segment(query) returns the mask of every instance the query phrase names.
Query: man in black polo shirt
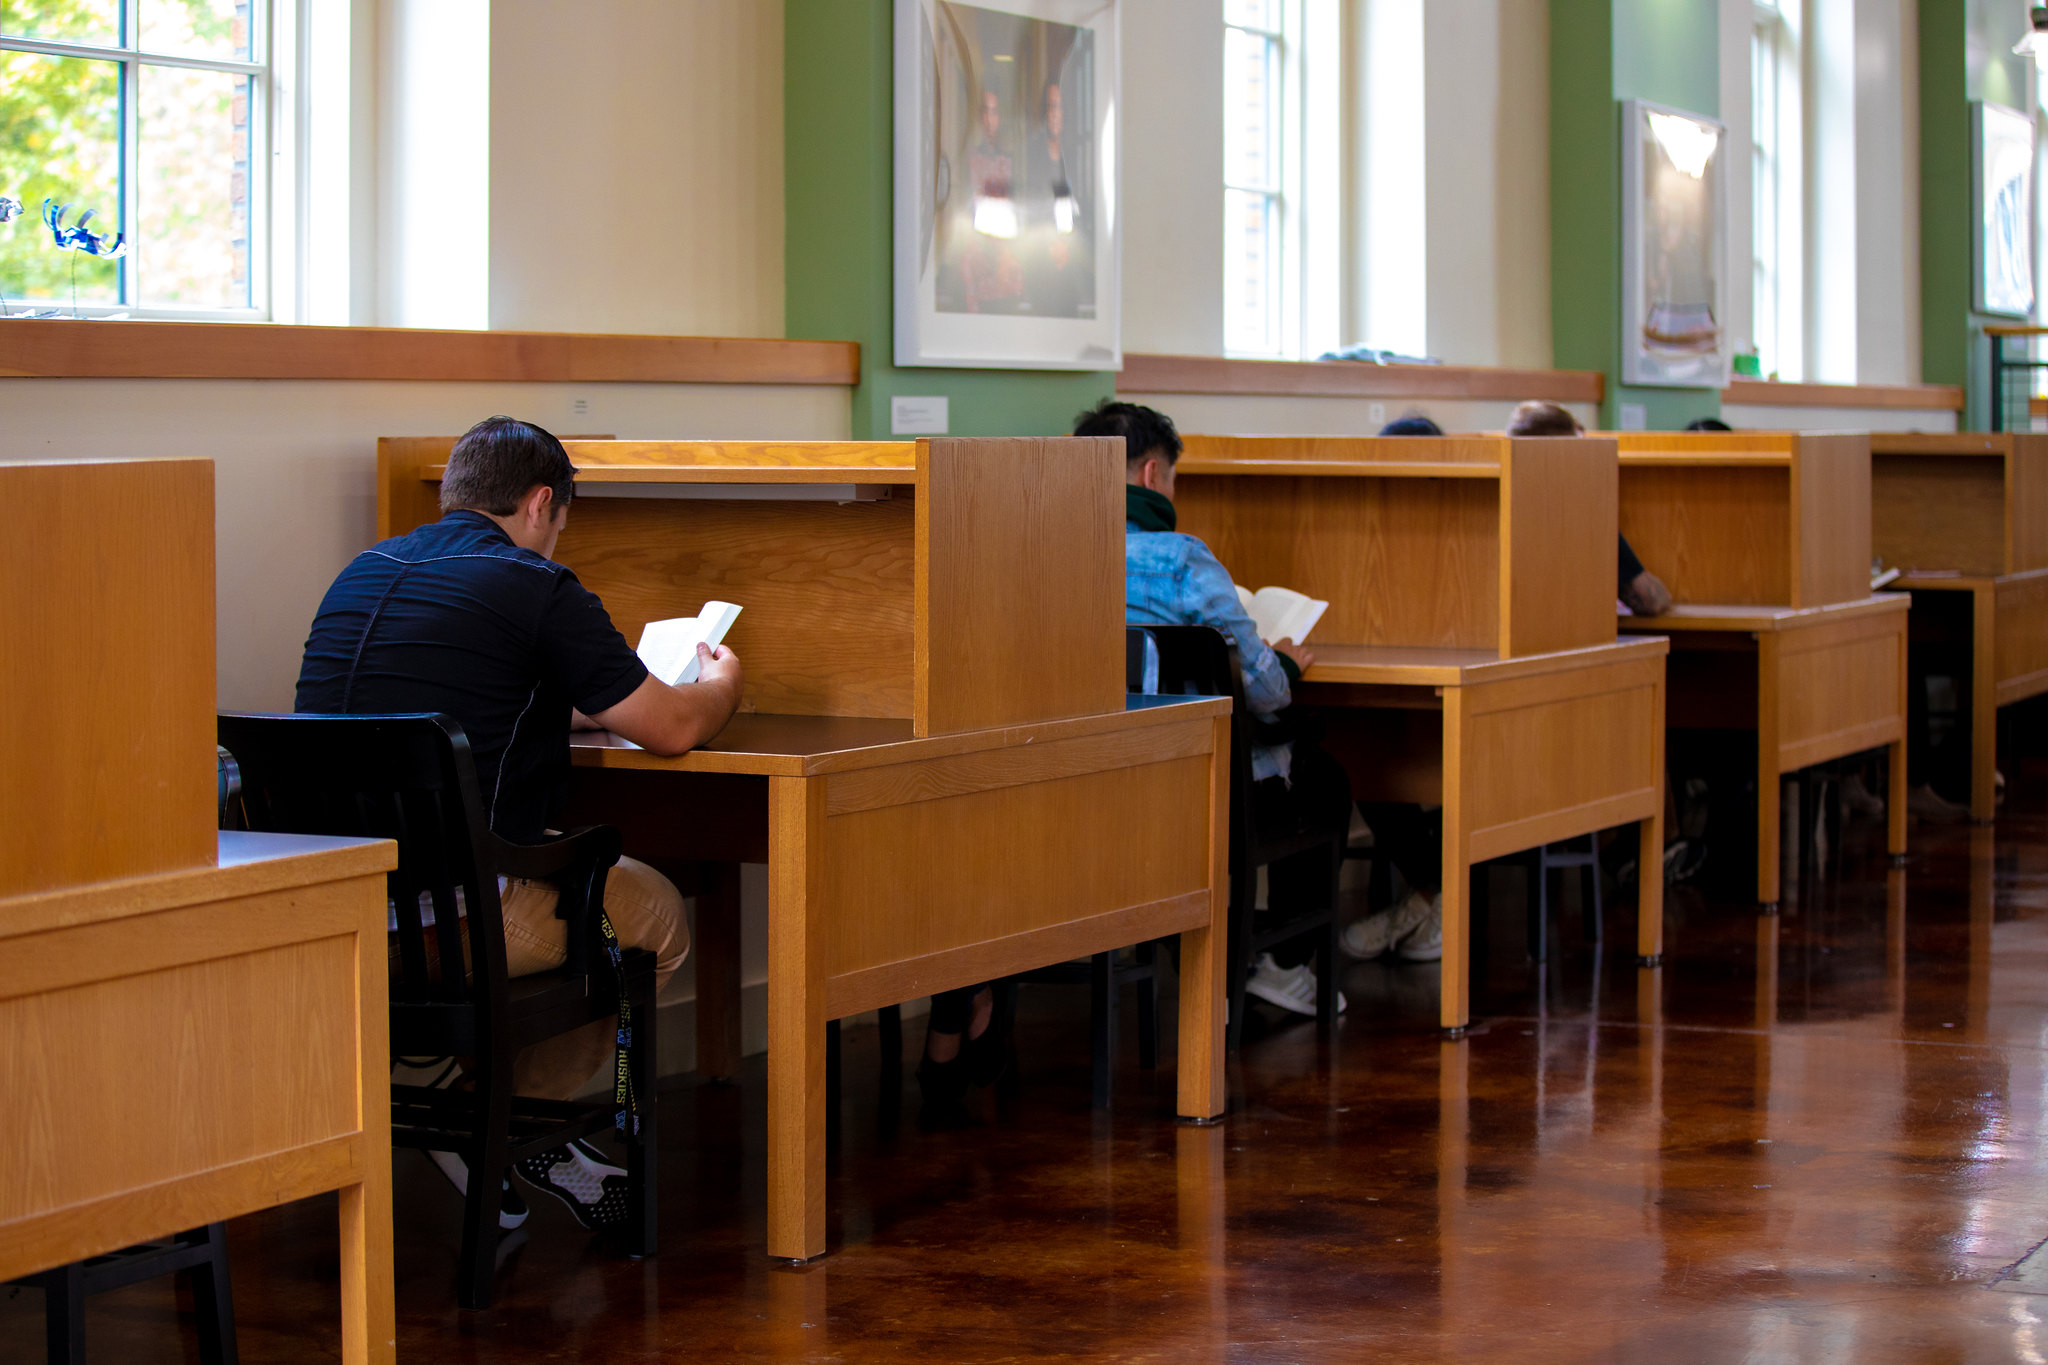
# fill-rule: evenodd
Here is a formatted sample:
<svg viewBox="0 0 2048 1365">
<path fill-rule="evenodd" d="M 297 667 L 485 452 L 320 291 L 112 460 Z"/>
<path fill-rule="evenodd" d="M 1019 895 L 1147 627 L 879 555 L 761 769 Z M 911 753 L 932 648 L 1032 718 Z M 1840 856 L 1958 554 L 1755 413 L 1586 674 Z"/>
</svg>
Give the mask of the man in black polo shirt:
<svg viewBox="0 0 2048 1365">
<path fill-rule="evenodd" d="M 360 554 L 331 586 L 311 627 L 297 689 L 296 710 L 321 713 L 443 712 L 460 722 L 469 739 L 489 823 L 507 841 L 530 843 L 544 839 L 569 764 L 568 733 L 572 726 L 604 727 L 660 755 L 679 754 L 716 735 L 739 704 L 743 673 L 731 651 L 700 646 L 700 682 L 675 688 L 650 675 L 596 596 L 551 558 L 573 495 L 573 468 L 560 442 L 542 428 L 494 416 L 474 426 L 452 449 L 441 488 L 442 519 Z M 681 896 L 662 874 L 632 859 L 622 859 L 607 879 L 604 907 L 623 946 L 645 948 L 657 955 L 657 992 L 680 965 L 689 949 Z M 514 977 L 557 968 L 566 958 L 566 925 L 554 915 L 556 888 L 546 883 L 504 880 L 501 893 L 509 971 Z M 604 1063 L 615 1030 L 601 1022 L 524 1050 L 514 1068 L 517 1093 L 544 1098 L 574 1097 Z M 519 1163 L 521 1176 L 564 1199 L 588 1227 L 613 1221 L 624 1201 L 604 1197 L 625 1175 L 582 1143 Z M 525 1215 L 508 1188 L 503 1224 L 516 1225 Z M 452 1155 L 440 1164 L 459 1186 L 467 1170 Z"/>
</svg>

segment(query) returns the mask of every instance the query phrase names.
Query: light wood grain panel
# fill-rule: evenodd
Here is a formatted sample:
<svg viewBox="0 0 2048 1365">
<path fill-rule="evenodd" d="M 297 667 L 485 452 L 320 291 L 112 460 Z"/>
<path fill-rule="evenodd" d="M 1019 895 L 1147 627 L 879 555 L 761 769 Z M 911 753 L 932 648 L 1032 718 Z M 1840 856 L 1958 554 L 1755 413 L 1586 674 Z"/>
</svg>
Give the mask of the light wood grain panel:
<svg viewBox="0 0 2048 1365">
<path fill-rule="evenodd" d="M 439 485 L 424 479 L 427 469 L 444 465 L 456 437 L 380 437 L 377 444 L 377 539 L 382 540 L 399 536 L 440 519 Z"/>
<path fill-rule="evenodd" d="M 0 1088 L 16 1117 L 0 1129 L 0 1225 L 35 1212 L 80 1203 L 358 1131 L 356 942 L 353 935 L 298 944 L 0 1001 Z M 248 1102 L 252 1084 L 266 1092 L 260 1105 Z"/>
<path fill-rule="evenodd" d="M 1231 761 L 1231 718 L 1212 717 L 1206 842 L 1208 846 L 1209 885 L 1201 897 L 1201 921 L 1180 935 L 1177 1082 L 1177 1108 L 1181 1117 L 1207 1119 L 1222 1115 L 1228 1103 L 1225 1048 L 1226 1001 L 1232 958 L 1227 949 Z"/>
<path fill-rule="evenodd" d="M 1310 642 L 1498 650 L 1500 631 L 1499 488 L 1493 480 L 1190 475 L 1176 479 L 1179 529 L 1203 539 L 1236 581 L 1253 590 L 1282 585 L 1331 602 Z"/>
<path fill-rule="evenodd" d="M 2012 450 L 2007 462 L 2008 533 L 2007 572 L 2019 573 L 2048 567 L 2048 435 L 2018 433 L 2009 437 Z"/>
<path fill-rule="evenodd" d="M 1200 393 L 1296 396 L 1452 398 L 1474 400 L 1518 401 L 1532 399 L 1593 403 L 1603 401 L 1604 377 L 1600 372 L 1413 365 L 1382 366 L 1352 362 L 1300 362 L 1245 360 L 1217 357 L 1127 353 L 1116 383 L 1119 393 Z"/>
<path fill-rule="evenodd" d="M 1611 436 L 1616 440 L 1623 467 L 1638 459 L 1652 459 L 1673 454 L 1699 457 L 1718 457 L 1732 455 L 1776 455 L 1789 457 L 1797 438 L 1794 433 L 1751 431 L 1717 432 L 1623 432 L 1598 433 Z"/>
<path fill-rule="evenodd" d="M 849 441 L 792 442 L 601 440 L 563 438 L 564 446 L 582 479 L 600 479 L 621 469 L 639 472 L 646 466 L 700 467 L 721 470 L 791 471 L 824 470 L 837 473 L 908 472 L 915 469 L 916 447 L 915 442 Z"/>
<path fill-rule="evenodd" d="M 744 709 L 798 715 L 911 716 L 913 700 L 914 499 L 903 496 L 873 503 L 681 502 L 654 500 L 581 500 L 573 506 L 555 556 L 599 596 L 630 643 L 649 620 L 695 614 L 708 599 L 735 602 L 744 608 L 727 639 L 747 670 Z"/>
<path fill-rule="evenodd" d="M 1999 706 L 2048 690 L 2048 571 L 2038 571 L 2023 577 L 2005 579 L 1995 586 L 1994 669 Z"/>
<path fill-rule="evenodd" d="M 0 501 L 15 519 L 16 530 L 0 544 L 0 572 L 9 586 L 0 618 L 0 842 L 0 897 L 212 863 L 215 855 L 213 708 L 215 704 L 213 468 L 209 460 L 0 463 Z"/>
<path fill-rule="evenodd" d="M 1793 475 L 1792 514 L 1796 573 L 1792 605 L 1804 607 L 1857 600 L 1869 595 L 1872 526 L 1871 459 L 1868 435 L 1857 432 L 1800 435 Z"/>
<path fill-rule="evenodd" d="M 1485 697 L 1493 688 L 1470 689 L 1467 746 L 1470 771 L 1481 778 L 1465 786 L 1466 820 L 1474 842 L 1484 841 L 1489 831 L 1557 812 L 1590 810 L 1620 797 L 1634 800 L 1620 819 L 1642 818 L 1663 796 L 1654 779 L 1655 680 L 1610 690 L 1595 672 L 1585 693 L 1515 706 L 1511 697 Z M 1588 830 L 1619 822 L 1608 810 Z M 1494 856 L 1513 850 L 1475 847 L 1475 856 Z M 1496 684 L 1501 691 L 1512 691 L 1526 684 Z M 1548 837 L 1566 837 L 1561 829 Z"/>
<path fill-rule="evenodd" d="M 347 1186 L 364 1177 L 370 1143 L 361 1136 L 344 1136 L 142 1187 L 0 1223 L 0 1278 L 14 1278 L 146 1241 L 163 1239 L 191 1228 Z M 388 1335 L 392 1314 L 381 1317 L 387 1339 L 386 1350 L 344 1357 L 346 1365 L 362 1360 L 390 1361 Z M 382 1269 L 387 1287 L 390 1280 L 389 1217 L 387 1207 Z M 361 1332 L 359 1323 L 343 1322 L 344 1339 Z M 389 1170 L 389 1148 L 385 1145 L 377 1156 Z"/>
<path fill-rule="evenodd" d="M 2007 554 L 2006 500 L 2006 458 L 2001 455 L 1874 454 L 1872 476 L 1872 546 L 1885 563 L 1909 571 L 1953 569 L 1972 576 L 2003 573 Z"/>
<path fill-rule="evenodd" d="M 1206 755 L 831 817 L 825 826 L 822 876 L 826 971 L 835 977 L 959 948 L 997 934 L 1015 934 L 1210 888 L 1209 848 L 1187 831 L 1208 828 L 1209 767 Z"/>
<path fill-rule="evenodd" d="M 1123 445 L 1113 438 L 939 439 L 920 443 L 916 534 L 915 725 L 920 736 L 1124 710 Z"/>
<path fill-rule="evenodd" d="M 1509 441 L 1501 488 L 1500 617 L 1499 652 L 1503 658 L 1611 643 L 1615 640 L 1614 577 L 1607 528 L 1617 524 L 1617 459 L 1612 440 L 1543 438 Z"/>
<path fill-rule="evenodd" d="M 1885 743 L 1902 734 L 1906 718 L 1900 710 L 1900 679 L 1905 666 L 1904 621 L 1853 622 L 1809 633 L 1784 633 L 1775 695 L 1781 772 Z"/>
<path fill-rule="evenodd" d="M 926 955 L 898 960 L 828 979 L 826 1017 L 840 1018 L 946 990 L 961 988 L 1148 940 L 1209 926 L 1210 895 L 1204 890 L 1071 919 L 1013 934 L 990 937 Z"/>
<path fill-rule="evenodd" d="M 2011 449 L 2012 435 L 2007 433 L 1958 432 L 1950 433 L 1894 432 L 1871 432 L 1873 454 L 1940 455 L 2004 455 Z"/>
<path fill-rule="evenodd" d="M 1458 467 L 1477 476 L 1498 475 L 1503 466 L 1509 442 L 1500 437 L 1464 436 L 1406 438 L 1266 436 L 1191 434 L 1184 436 L 1184 449 L 1176 468 L 1197 472 L 1240 465 L 1264 468 L 1299 466 L 1336 472 L 1347 467 L 1397 471 L 1407 468 L 1429 476 L 1442 467 Z"/>
<path fill-rule="evenodd" d="M 833 816 L 1026 784 L 1060 780 L 1110 768 L 1134 766 L 1209 753 L 1212 741 L 1209 723 L 1197 719 L 1185 725 L 1127 730 L 1100 737 L 1073 738 L 833 775 L 828 781 L 827 814 Z"/>
<path fill-rule="evenodd" d="M 71 378 L 164 378 L 475 381 L 486 382 L 615 382 L 848 385 L 859 383 L 859 346 L 854 342 L 389 328 L 327 327 L 240 323 L 122 322 L 0 319 L 0 377 Z"/>
<path fill-rule="evenodd" d="M 1789 605 L 1792 600 L 1791 496 L 1789 475 L 1784 469 L 1754 468 L 1632 466 L 1624 460 L 1619 475 L 1619 529 L 1647 568 L 1665 582 L 1677 604 Z"/>
</svg>

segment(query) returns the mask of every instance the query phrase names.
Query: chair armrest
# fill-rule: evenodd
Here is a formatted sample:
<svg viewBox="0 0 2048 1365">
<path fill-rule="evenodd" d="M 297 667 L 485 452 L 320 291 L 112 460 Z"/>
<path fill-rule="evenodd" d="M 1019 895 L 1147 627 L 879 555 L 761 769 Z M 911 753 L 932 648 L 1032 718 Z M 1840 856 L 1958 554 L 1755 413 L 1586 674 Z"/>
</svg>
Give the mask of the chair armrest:
<svg viewBox="0 0 2048 1365">
<path fill-rule="evenodd" d="M 589 971 L 589 948 L 595 936 L 591 910 L 602 906 L 606 875 L 622 855 L 622 837 L 617 829 L 607 826 L 582 827 L 541 844 L 517 845 L 492 836 L 492 858 L 500 875 L 552 882 L 557 888 L 556 918 L 569 922 L 565 937 L 566 969 L 579 976 Z"/>
</svg>

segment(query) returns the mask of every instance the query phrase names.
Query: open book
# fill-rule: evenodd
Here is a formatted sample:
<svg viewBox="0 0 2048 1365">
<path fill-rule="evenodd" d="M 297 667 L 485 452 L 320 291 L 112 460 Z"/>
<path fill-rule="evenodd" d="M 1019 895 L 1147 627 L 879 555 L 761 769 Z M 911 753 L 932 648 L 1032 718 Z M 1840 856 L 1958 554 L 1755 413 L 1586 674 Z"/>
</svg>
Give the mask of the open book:
<svg viewBox="0 0 2048 1365">
<path fill-rule="evenodd" d="M 710 600 L 696 617 L 674 618 L 650 622 L 644 627 L 636 651 L 650 672 L 672 687 L 698 681 L 699 665 L 696 647 L 700 641 L 715 648 L 722 642 L 741 609 L 738 605 Z"/>
<path fill-rule="evenodd" d="M 1297 644 L 1303 644 L 1328 607 L 1328 601 L 1312 599 L 1299 592 L 1275 586 L 1268 586 L 1254 593 L 1238 585 L 1237 592 L 1244 609 L 1252 619 L 1261 638 L 1269 643 L 1288 638 Z"/>
</svg>

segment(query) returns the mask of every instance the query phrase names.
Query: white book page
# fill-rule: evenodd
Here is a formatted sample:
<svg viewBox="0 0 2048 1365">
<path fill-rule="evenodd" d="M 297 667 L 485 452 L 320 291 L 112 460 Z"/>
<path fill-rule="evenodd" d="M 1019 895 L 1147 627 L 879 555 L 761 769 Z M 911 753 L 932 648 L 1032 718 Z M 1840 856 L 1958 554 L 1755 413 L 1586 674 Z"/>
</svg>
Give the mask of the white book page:
<svg viewBox="0 0 2048 1365">
<path fill-rule="evenodd" d="M 672 687 L 697 681 L 700 668 L 695 646 L 701 642 L 715 647 L 722 642 L 741 609 L 733 603 L 707 602 L 699 616 L 668 619 L 650 622 L 644 627 L 636 652 L 652 674 Z"/>
<path fill-rule="evenodd" d="M 1329 602 L 1310 598 L 1294 590 L 1269 585 L 1252 594 L 1239 587 L 1240 597 L 1252 617 L 1262 639 L 1271 642 L 1288 639 L 1298 644 L 1304 643 L 1328 608 Z"/>
</svg>

